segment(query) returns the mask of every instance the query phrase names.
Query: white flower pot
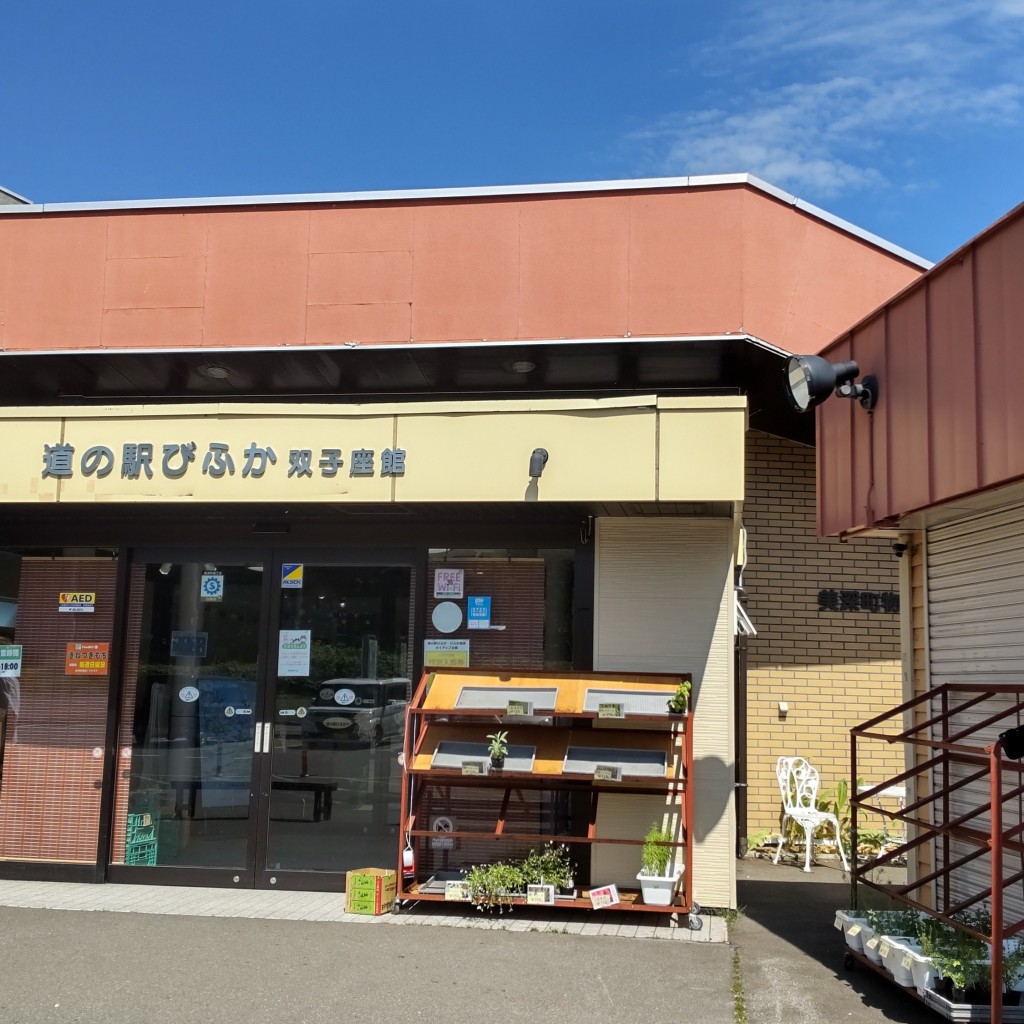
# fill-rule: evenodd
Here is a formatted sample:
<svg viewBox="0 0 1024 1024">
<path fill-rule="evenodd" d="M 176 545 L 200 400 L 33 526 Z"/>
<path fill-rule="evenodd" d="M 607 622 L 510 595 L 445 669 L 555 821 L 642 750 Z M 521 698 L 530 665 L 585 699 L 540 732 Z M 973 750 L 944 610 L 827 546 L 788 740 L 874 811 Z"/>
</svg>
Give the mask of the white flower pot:
<svg viewBox="0 0 1024 1024">
<path fill-rule="evenodd" d="M 655 876 L 638 873 L 636 877 L 640 883 L 643 900 L 646 905 L 661 906 L 668 906 L 672 904 L 675 890 L 682 873 L 682 869 L 678 869 L 674 874 L 663 876 Z"/>
</svg>

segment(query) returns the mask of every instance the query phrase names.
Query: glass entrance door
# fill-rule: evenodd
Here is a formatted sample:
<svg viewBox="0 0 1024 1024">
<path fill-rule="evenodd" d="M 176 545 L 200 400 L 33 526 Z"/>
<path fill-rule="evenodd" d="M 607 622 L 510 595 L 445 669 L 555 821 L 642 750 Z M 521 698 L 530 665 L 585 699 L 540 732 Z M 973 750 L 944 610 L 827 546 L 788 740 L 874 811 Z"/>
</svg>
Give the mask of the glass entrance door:
<svg viewBox="0 0 1024 1024">
<path fill-rule="evenodd" d="M 218 561 L 151 561 L 134 563 L 130 577 L 118 782 L 116 790 L 111 865 L 147 869 L 147 876 L 132 871 L 133 880 L 200 881 L 230 885 L 252 885 L 255 867 L 255 817 L 253 810 L 256 723 L 259 713 L 260 646 L 264 566 L 260 563 Z M 189 870 L 189 879 L 156 875 L 159 868 Z"/>
<path fill-rule="evenodd" d="M 411 695 L 412 659 L 411 631 L 412 575 L 411 567 L 308 564 L 281 565 L 276 637 L 268 658 L 271 683 L 261 746 L 263 810 L 258 853 L 257 885 L 341 890 L 347 869 L 393 865 L 397 853 L 401 766 L 406 706 Z"/>
</svg>

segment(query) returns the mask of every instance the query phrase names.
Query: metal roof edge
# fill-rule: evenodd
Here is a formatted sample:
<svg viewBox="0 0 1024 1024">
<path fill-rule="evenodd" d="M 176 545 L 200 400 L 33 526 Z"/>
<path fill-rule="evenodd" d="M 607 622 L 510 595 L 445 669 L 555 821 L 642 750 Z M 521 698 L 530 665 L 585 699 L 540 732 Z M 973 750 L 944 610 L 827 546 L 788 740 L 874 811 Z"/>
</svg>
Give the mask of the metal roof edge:
<svg viewBox="0 0 1024 1024">
<path fill-rule="evenodd" d="M 14 348 L 0 348 L 0 358 L 30 356 L 48 357 L 109 357 L 121 355 L 184 354 L 203 355 L 212 360 L 219 356 L 260 353 L 274 354 L 311 352 L 364 351 L 416 352 L 443 349 L 449 350 L 515 348 L 522 350 L 532 347 L 615 344 L 627 341 L 634 343 L 717 342 L 740 340 L 785 357 L 792 353 L 743 332 L 715 334 L 650 336 L 556 339 L 521 339 L 424 343 L 414 342 L 365 344 L 350 342 L 333 345 L 270 345 L 248 346 L 168 346 L 128 348 L 71 348 L 42 350 Z"/>
<path fill-rule="evenodd" d="M 931 269 L 932 263 L 880 237 L 776 187 L 749 173 L 631 179 L 613 179 L 594 181 L 447 188 L 207 197 L 34 204 L 24 199 L 24 205 L 0 206 L 0 215 L 19 213 L 26 214 L 280 205 L 388 202 L 607 192 L 702 188 L 735 185 L 749 186 L 870 244 L 924 269 Z"/>
<path fill-rule="evenodd" d="M 15 200 L 15 205 L 21 204 L 26 205 L 33 205 L 30 200 L 12 190 L 0 185 L 0 193 L 8 196 Z"/>
</svg>

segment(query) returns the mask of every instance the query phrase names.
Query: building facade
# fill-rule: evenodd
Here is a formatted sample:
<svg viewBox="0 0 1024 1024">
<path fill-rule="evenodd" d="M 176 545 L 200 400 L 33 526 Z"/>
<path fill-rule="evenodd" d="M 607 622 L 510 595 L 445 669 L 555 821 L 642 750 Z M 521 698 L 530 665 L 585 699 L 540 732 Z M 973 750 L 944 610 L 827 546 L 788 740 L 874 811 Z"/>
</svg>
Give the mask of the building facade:
<svg viewBox="0 0 1024 1024">
<path fill-rule="evenodd" d="M 694 679 L 694 892 L 703 905 L 735 905 L 734 855 L 744 832 L 771 825 L 773 760 L 782 753 L 828 753 L 821 722 L 836 723 L 894 684 L 893 614 L 868 595 L 889 592 L 892 564 L 808 538 L 811 429 L 788 408 L 778 386 L 787 351 L 808 349 L 918 276 L 922 262 L 753 179 L 746 177 L 442 192 L 202 200 L 54 207 L 11 205 L 0 215 L 3 523 L 7 709 L 0 814 L 0 870 L 11 875 L 339 889 L 347 868 L 396 862 L 402 718 L 410 684 L 429 666 L 691 672 Z M 736 587 L 741 570 L 757 635 L 738 659 Z M 750 780 L 752 798 L 737 820 L 736 786 Z"/>
</svg>

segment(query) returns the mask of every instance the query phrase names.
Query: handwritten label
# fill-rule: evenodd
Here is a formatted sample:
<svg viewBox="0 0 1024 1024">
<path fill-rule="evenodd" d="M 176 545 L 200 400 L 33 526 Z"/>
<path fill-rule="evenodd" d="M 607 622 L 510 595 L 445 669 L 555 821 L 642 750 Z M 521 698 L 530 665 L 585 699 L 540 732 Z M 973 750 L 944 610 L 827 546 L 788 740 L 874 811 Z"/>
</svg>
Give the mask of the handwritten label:
<svg viewBox="0 0 1024 1024">
<path fill-rule="evenodd" d="M 464 902 L 470 902 L 472 889 L 467 881 L 447 881 L 445 884 L 445 901 Z"/>
<path fill-rule="evenodd" d="M 620 719 L 624 718 L 624 707 L 622 703 L 598 703 L 598 718 L 605 719 Z"/>
<path fill-rule="evenodd" d="M 593 778 L 597 781 L 621 781 L 622 775 L 622 770 L 620 766 L 597 764 L 594 769 Z"/>
<path fill-rule="evenodd" d="M 461 774 L 465 776 L 468 775 L 481 775 L 485 773 L 484 762 L 471 760 L 465 760 L 461 762 Z"/>
<path fill-rule="evenodd" d="M 531 884 L 527 886 L 526 900 L 528 905 L 553 905 L 555 902 L 555 893 L 554 886 L 541 884 Z"/>
<path fill-rule="evenodd" d="M 506 713 L 510 716 L 532 716 L 532 702 L 517 700 L 510 700 L 507 704 Z"/>
</svg>

